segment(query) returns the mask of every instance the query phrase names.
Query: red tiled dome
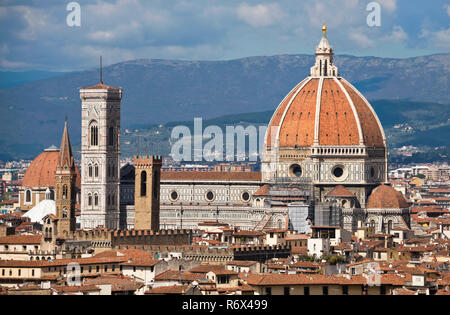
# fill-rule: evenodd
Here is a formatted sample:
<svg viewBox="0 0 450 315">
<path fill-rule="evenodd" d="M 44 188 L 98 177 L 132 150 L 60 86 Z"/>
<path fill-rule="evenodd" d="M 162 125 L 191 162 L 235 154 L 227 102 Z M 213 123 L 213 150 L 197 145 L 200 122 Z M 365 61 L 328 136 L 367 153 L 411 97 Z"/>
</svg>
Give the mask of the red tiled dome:
<svg viewBox="0 0 450 315">
<path fill-rule="evenodd" d="M 50 187 L 55 186 L 55 175 L 57 164 L 58 164 L 59 150 L 48 150 L 50 151 L 45 151 L 35 158 L 28 168 L 25 174 L 23 179 L 22 186 L 30 188 L 35 187 Z M 81 177 L 78 169 L 76 166 L 76 186 L 79 187 L 81 186 Z"/>
<path fill-rule="evenodd" d="M 363 145 L 377 147 L 385 147 L 385 140 L 383 128 L 370 104 L 351 84 L 341 77 L 315 77 L 311 76 L 300 83 L 290 92 L 277 108 L 270 122 L 266 138 L 266 147 L 270 147 L 277 142 L 275 133 L 278 129 L 278 147 L 303 147 L 312 146 L 315 140 L 318 145 L 346 145 Z"/>
<path fill-rule="evenodd" d="M 337 185 L 333 190 L 326 194 L 327 197 L 336 197 L 351 198 L 355 198 L 355 195 L 351 192 L 344 186 L 342 185 Z"/>
<path fill-rule="evenodd" d="M 396 190 L 392 187 L 387 185 L 380 185 L 373 190 L 368 199 L 367 208 L 370 209 L 396 209 L 409 208 L 408 204 L 406 200 L 400 192 Z"/>
</svg>

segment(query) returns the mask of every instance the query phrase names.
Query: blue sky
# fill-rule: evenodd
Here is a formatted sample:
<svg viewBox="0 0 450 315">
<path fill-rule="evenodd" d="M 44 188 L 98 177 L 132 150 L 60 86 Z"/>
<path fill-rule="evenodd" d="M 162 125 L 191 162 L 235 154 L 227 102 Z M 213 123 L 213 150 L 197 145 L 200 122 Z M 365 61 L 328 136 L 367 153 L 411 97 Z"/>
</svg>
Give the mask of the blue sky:
<svg viewBox="0 0 450 315">
<path fill-rule="evenodd" d="M 65 71 L 80 70 L 98 66 L 98 55 L 104 55 L 105 65 L 133 59 L 148 58 L 210 60 L 220 60 L 261 55 L 292 54 L 312 54 L 320 38 L 322 22 L 326 22 L 328 26 L 328 37 L 337 54 L 344 54 L 400 58 L 450 52 L 450 0 L 377 0 L 381 7 L 381 27 L 368 27 L 366 20 L 369 13 L 366 9 L 369 0 L 249 0 L 245 1 L 225 0 L 79 0 L 81 11 L 81 27 L 69 27 L 66 22 L 68 0 L 0 0 L 0 70 L 7 71 L 38 70 Z"/>
</svg>

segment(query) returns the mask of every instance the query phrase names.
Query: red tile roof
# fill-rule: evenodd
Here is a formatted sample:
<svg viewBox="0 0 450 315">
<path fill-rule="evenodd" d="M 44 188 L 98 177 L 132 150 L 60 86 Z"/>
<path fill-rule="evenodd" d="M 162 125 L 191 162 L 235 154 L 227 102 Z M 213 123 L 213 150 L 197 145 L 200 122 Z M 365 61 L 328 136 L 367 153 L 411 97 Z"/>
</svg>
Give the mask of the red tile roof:
<svg viewBox="0 0 450 315">
<path fill-rule="evenodd" d="M 57 151 L 45 151 L 35 158 L 28 168 L 24 176 L 22 184 L 23 187 L 31 188 L 34 187 L 55 187 L 55 174 L 58 163 L 59 154 L 59 150 Z M 76 171 L 76 186 L 81 188 L 81 177 L 78 169 L 75 165 Z"/>
<path fill-rule="evenodd" d="M 401 193 L 390 186 L 384 184 L 375 188 L 370 195 L 368 199 L 367 208 L 370 209 L 395 209 L 408 208 L 409 206 L 406 200 Z"/>
<path fill-rule="evenodd" d="M 173 286 L 165 286 L 154 288 L 150 290 L 145 292 L 145 294 L 154 295 L 152 294 L 159 295 L 165 294 L 163 295 L 170 294 L 184 294 L 188 288 L 190 286 L 186 285 L 175 285 Z"/>
<path fill-rule="evenodd" d="M 342 185 L 338 185 L 332 190 L 328 193 L 325 195 L 328 197 L 342 197 L 353 198 L 356 196 L 351 192 L 348 189 Z"/>
<path fill-rule="evenodd" d="M 0 237 L 0 244 L 11 245 L 40 245 L 42 236 L 40 235 L 9 235 L 11 236 Z"/>
</svg>

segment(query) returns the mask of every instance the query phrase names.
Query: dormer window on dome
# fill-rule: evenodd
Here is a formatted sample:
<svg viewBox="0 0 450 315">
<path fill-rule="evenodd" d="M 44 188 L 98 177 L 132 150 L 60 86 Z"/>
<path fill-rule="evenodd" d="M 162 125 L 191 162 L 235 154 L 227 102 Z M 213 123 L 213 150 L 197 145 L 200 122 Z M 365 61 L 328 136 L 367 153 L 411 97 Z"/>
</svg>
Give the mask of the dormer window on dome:
<svg viewBox="0 0 450 315">
<path fill-rule="evenodd" d="M 323 35 L 319 44 L 316 49 L 316 61 L 315 65 L 311 69 L 311 77 L 334 77 L 338 76 L 338 69 L 333 63 L 333 55 L 334 55 L 332 47 L 328 41 L 326 34 L 327 28 L 325 24 L 322 28 Z"/>
</svg>

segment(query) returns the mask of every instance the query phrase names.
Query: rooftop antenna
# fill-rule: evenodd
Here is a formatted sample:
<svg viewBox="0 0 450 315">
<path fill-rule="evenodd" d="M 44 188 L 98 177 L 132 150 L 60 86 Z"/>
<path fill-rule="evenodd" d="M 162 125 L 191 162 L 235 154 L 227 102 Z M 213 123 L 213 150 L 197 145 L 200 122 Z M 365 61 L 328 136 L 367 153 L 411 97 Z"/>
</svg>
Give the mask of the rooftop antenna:
<svg viewBox="0 0 450 315">
<path fill-rule="evenodd" d="M 100 56 L 100 83 L 103 84 L 103 80 L 102 76 L 103 78 L 102 71 L 102 56 Z"/>
</svg>

